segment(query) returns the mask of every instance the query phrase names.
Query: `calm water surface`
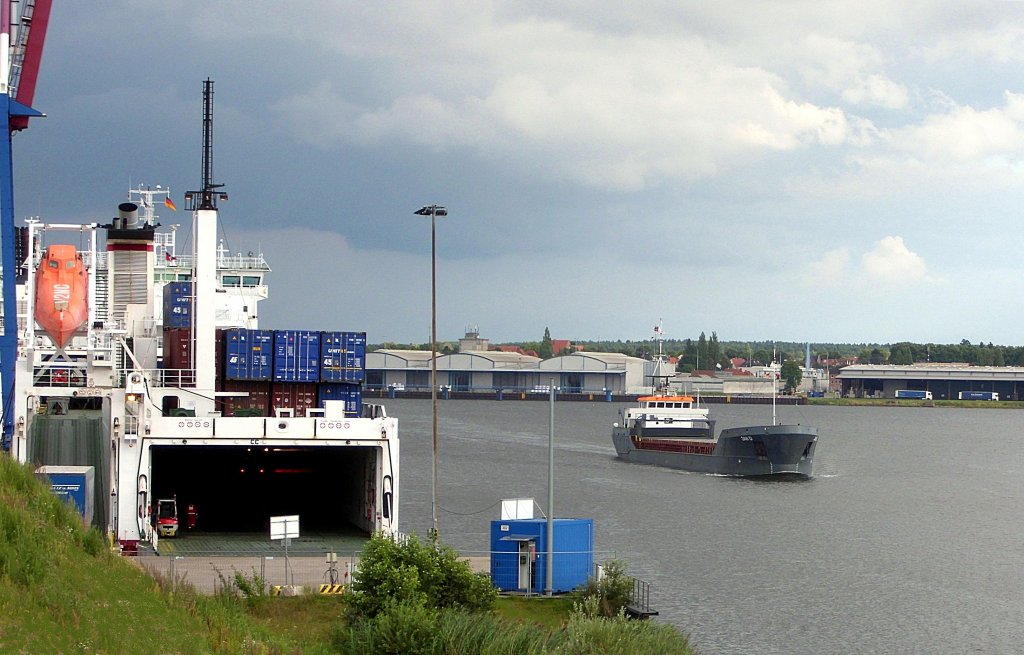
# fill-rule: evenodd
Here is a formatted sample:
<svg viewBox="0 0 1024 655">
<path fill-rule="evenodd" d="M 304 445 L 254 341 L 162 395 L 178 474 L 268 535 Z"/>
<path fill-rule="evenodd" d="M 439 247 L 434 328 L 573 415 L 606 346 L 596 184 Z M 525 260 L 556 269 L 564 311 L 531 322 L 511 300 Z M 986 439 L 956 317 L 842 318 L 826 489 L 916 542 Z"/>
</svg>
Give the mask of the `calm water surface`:
<svg viewBox="0 0 1024 655">
<path fill-rule="evenodd" d="M 629 572 L 652 583 L 652 603 L 661 619 L 686 631 L 702 654 L 947 653 L 1024 653 L 1024 444 L 1022 411 L 922 408 L 778 407 L 780 420 L 819 426 L 814 478 L 804 481 L 754 481 L 681 472 L 618 461 L 609 434 L 622 404 L 562 402 L 555 405 L 556 516 L 595 518 L 595 548 L 627 562 Z M 502 498 L 533 497 L 544 507 L 547 497 L 549 406 L 547 402 L 439 401 L 440 528 L 444 541 L 463 551 L 487 551 L 490 521 L 497 518 Z M 429 400 L 386 400 L 389 415 L 398 416 L 401 444 L 400 520 L 403 531 L 425 535 L 431 524 L 431 405 Z M 770 406 L 712 405 L 720 428 L 771 421 Z"/>
</svg>

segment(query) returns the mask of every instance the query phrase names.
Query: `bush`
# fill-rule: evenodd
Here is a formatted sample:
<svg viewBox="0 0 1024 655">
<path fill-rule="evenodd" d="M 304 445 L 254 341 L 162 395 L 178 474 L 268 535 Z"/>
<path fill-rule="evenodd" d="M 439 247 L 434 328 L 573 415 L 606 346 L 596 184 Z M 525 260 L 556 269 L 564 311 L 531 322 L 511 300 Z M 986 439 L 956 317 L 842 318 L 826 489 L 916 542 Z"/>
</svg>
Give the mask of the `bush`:
<svg viewBox="0 0 1024 655">
<path fill-rule="evenodd" d="M 400 542 L 378 534 L 373 536 L 364 548 L 346 603 L 347 612 L 352 620 L 375 617 L 391 604 L 407 607 L 417 606 L 434 609 L 459 608 L 474 612 L 491 610 L 498 594 L 486 576 L 474 574 L 467 563 L 461 560 L 452 548 L 435 543 L 423 544 L 414 535 Z"/>
<path fill-rule="evenodd" d="M 333 638 L 334 646 L 347 655 L 358 655 L 371 653 L 386 655 L 429 655 L 433 650 L 438 620 L 438 611 L 416 603 L 398 603 L 392 602 L 385 605 L 375 617 L 361 621 L 348 630 L 336 632 Z"/>
<path fill-rule="evenodd" d="M 611 560 L 604 565 L 604 573 L 600 581 L 591 578 L 585 586 L 577 592 L 580 599 L 580 606 L 584 612 L 591 616 L 598 615 L 608 618 L 615 617 L 628 605 L 632 598 L 634 580 L 626 574 L 625 564 L 618 560 Z"/>
</svg>

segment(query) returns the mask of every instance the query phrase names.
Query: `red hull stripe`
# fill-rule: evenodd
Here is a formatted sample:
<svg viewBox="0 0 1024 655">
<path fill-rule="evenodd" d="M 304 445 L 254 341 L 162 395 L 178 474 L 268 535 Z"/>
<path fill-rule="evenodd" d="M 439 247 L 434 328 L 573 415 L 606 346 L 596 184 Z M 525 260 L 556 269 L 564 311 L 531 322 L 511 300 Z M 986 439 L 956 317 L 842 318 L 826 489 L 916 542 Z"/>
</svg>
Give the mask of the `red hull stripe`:
<svg viewBox="0 0 1024 655">
<path fill-rule="evenodd" d="M 108 243 L 107 248 L 108 251 L 153 251 L 154 247 L 152 243 Z"/>
</svg>

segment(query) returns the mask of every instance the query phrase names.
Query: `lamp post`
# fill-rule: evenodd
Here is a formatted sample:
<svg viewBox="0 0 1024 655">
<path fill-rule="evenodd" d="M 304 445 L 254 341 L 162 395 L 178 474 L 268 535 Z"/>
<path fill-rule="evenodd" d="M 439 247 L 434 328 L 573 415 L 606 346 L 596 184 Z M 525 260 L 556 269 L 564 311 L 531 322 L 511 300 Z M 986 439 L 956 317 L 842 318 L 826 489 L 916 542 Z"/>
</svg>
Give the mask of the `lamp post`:
<svg viewBox="0 0 1024 655">
<path fill-rule="evenodd" d="M 435 540 L 439 535 L 437 504 L 438 468 L 438 430 L 437 407 L 437 366 L 436 362 L 437 352 L 436 317 L 436 216 L 447 217 L 447 210 L 444 206 L 431 205 L 423 207 L 413 213 L 423 216 L 430 216 L 431 220 L 431 341 L 432 349 L 431 390 L 432 412 L 432 435 L 433 439 L 432 460 L 433 473 L 432 482 L 432 499 L 431 504 L 432 514 L 432 535 Z"/>
</svg>

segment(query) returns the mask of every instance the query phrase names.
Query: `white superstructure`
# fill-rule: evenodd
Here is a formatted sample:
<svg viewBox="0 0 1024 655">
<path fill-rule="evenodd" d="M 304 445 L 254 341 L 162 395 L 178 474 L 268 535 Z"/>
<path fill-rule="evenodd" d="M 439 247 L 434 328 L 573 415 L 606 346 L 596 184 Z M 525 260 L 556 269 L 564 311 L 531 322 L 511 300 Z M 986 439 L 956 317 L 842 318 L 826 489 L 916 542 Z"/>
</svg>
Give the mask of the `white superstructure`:
<svg viewBox="0 0 1024 655">
<path fill-rule="evenodd" d="M 300 514 L 326 531 L 351 527 L 366 532 L 397 532 L 399 449 L 397 422 L 380 406 L 366 405 L 362 416 L 346 416 L 343 403 L 333 401 L 301 418 L 280 407 L 274 416 L 221 417 L 218 399 L 246 394 L 219 390 L 215 349 L 217 328 L 258 327 L 257 303 L 267 298 L 266 275 L 270 270 L 261 254 L 231 254 L 217 239 L 218 211 L 207 207 L 193 211 L 192 253 L 177 253 L 177 225 L 157 227 L 155 207 L 169 199 L 169 190 L 138 188 L 109 224 L 73 225 L 27 221 L 25 275 L 19 290 L 19 330 L 12 453 L 18 460 L 42 464 L 95 466 L 96 470 L 99 527 L 108 529 L 127 549 L 152 539 L 151 508 L 157 498 L 176 495 L 180 506 L 193 502 L 206 511 L 205 531 L 260 531 L 264 513 Z M 34 271 L 48 239 L 70 237 L 82 253 L 90 275 L 89 320 L 62 350 L 36 324 L 33 302 Z M 193 374 L 173 377 L 174 384 L 161 366 L 163 288 L 172 281 L 193 281 L 194 309 L 190 326 Z"/>
</svg>

